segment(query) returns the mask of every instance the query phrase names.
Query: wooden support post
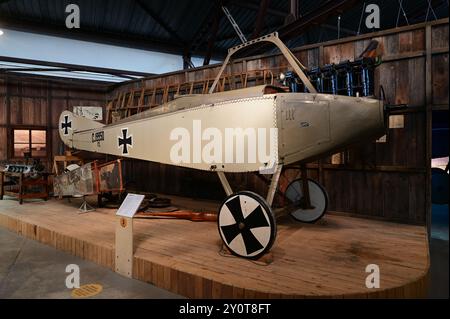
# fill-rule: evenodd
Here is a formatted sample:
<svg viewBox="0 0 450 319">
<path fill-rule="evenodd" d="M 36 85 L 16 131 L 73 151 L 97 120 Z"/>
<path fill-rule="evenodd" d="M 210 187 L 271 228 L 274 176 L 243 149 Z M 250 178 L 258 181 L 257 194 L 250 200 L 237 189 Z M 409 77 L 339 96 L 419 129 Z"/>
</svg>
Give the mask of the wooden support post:
<svg viewBox="0 0 450 319">
<path fill-rule="evenodd" d="M 426 215 L 426 222 L 429 239 L 431 235 L 431 171 L 432 149 L 431 147 L 432 143 L 432 96 L 433 92 L 432 85 L 432 27 L 429 23 L 425 28 L 425 36 L 426 58 L 425 83 L 426 109 L 426 180 L 425 184 L 426 190 L 426 205 L 425 209 Z"/>
<path fill-rule="evenodd" d="M 13 147 L 9 145 L 13 139 L 12 140 L 11 119 L 11 103 L 10 88 L 9 77 L 6 75 L 5 83 L 6 87 L 6 94 L 5 98 L 6 102 L 6 135 L 7 139 L 6 142 L 7 146 L 6 151 L 6 159 L 8 160 L 13 157 L 14 157 L 14 154 L 12 154 L 11 155 Z"/>
<path fill-rule="evenodd" d="M 222 5 L 220 2 L 216 7 L 216 11 L 213 19 L 210 36 L 208 40 L 207 52 L 204 58 L 203 65 L 209 65 L 217 35 L 219 28 L 220 22 L 222 15 L 222 8 L 221 10 Z"/>
<path fill-rule="evenodd" d="M 122 275 L 126 277 L 132 278 L 133 256 L 133 218 L 120 216 L 116 216 L 116 225 L 115 248 L 116 255 L 115 262 L 115 271 Z"/>
<path fill-rule="evenodd" d="M 142 111 L 143 111 L 142 108 L 144 104 L 145 98 L 145 85 L 146 84 L 142 83 L 142 89 L 141 91 L 139 100 L 138 105 L 138 111 L 137 111 L 138 113 Z"/>
<path fill-rule="evenodd" d="M 115 246 L 115 271 L 124 276 L 132 278 L 133 260 L 134 249 L 133 240 L 133 218 L 144 198 L 144 195 L 128 194 L 124 201 L 117 212 L 116 217 Z"/>
<path fill-rule="evenodd" d="M 0 200 L 3 200 L 4 194 L 4 172 L 0 172 Z"/>
<path fill-rule="evenodd" d="M 47 145 L 48 155 L 47 157 L 48 163 L 51 163 L 53 155 L 53 139 L 52 122 L 53 116 L 52 99 L 52 95 L 51 93 L 52 87 L 49 81 L 47 81 L 46 89 L 47 109 L 47 120 L 46 118 L 47 124 L 46 141 Z"/>
<path fill-rule="evenodd" d="M 19 198 L 19 202 L 21 206 L 23 203 L 23 196 L 24 192 L 23 185 L 23 173 L 21 173 L 19 177 L 19 194 L 18 192 Z"/>
<path fill-rule="evenodd" d="M 257 38 L 260 34 L 263 28 L 266 15 L 270 0 L 261 0 L 255 24 L 255 28 L 253 33 L 251 37 L 251 39 L 253 39 Z"/>
<path fill-rule="evenodd" d="M 319 182 L 323 187 L 324 185 L 324 176 L 323 163 L 323 159 L 319 159 L 318 162 L 318 174 Z M 318 59 L 317 64 L 319 64 L 315 66 L 319 67 L 323 66 L 325 64 L 324 59 L 324 46 L 322 45 L 318 47 Z"/>
<path fill-rule="evenodd" d="M 49 196 L 49 187 L 48 178 L 49 174 L 45 174 L 43 175 L 44 183 L 44 189 L 46 196 L 44 199 L 44 201 L 47 201 Z"/>
</svg>

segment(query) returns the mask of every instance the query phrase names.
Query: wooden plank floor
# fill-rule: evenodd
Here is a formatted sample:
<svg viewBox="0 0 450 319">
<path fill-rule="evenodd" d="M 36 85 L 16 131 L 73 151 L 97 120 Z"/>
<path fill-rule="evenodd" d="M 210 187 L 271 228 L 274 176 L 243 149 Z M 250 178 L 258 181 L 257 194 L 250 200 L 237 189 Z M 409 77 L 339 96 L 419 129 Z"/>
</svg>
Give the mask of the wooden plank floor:
<svg viewBox="0 0 450 319">
<path fill-rule="evenodd" d="M 191 298 L 311 298 L 325 297 L 329 298 L 358 297 L 425 297 L 429 264 L 428 244 L 425 227 L 399 224 L 334 215 L 326 215 L 324 219 L 315 225 L 297 223 L 287 217 L 279 220 L 277 238 L 272 250 L 274 261 L 269 266 L 234 257 L 219 255 L 221 243 L 216 223 L 155 219 L 134 221 L 135 241 L 135 253 L 133 277 Z M 0 204 L 0 225 L 25 236 L 31 238 L 110 268 L 114 269 L 114 245 L 115 209 L 102 209 L 86 214 L 78 214 L 77 209 L 81 203 L 75 200 L 70 203 L 64 200 L 19 204 L 14 200 L 2 200 Z M 366 275 L 365 269 L 368 264 L 378 264 L 381 274 L 381 289 L 367 289 L 365 285 Z M 187 206 L 192 205 L 209 211 L 216 204 L 177 199 L 174 204 Z"/>
</svg>

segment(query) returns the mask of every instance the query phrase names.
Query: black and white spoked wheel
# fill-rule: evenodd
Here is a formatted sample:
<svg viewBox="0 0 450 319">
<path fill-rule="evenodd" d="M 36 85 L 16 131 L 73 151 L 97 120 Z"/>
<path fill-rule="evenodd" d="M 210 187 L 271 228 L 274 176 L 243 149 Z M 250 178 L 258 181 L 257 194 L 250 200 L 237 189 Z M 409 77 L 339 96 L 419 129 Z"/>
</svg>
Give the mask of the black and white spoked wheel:
<svg viewBox="0 0 450 319">
<path fill-rule="evenodd" d="M 328 196 L 325 190 L 321 185 L 314 181 L 309 179 L 308 180 L 309 191 L 311 207 L 309 208 L 303 208 L 305 201 L 303 197 L 303 183 L 301 179 L 296 179 L 289 184 L 285 192 L 285 196 L 293 203 L 299 204 L 295 210 L 291 212 L 291 216 L 298 221 L 303 222 L 312 223 L 320 219 L 325 213 L 327 209 L 328 203 Z"/>
<path fill-rule="evenodd" d="M 223 242 L 232 253 L 238 256 L 246 258 L 257 258 L 267 252 L 273 244 L 276 236 L 276 224 L 275 219 L 270 208 L 264 199 L 256 193 L 245 191 L 228 196 L 220 208 L 218 218 L 218 229 Z"/>
</svg>

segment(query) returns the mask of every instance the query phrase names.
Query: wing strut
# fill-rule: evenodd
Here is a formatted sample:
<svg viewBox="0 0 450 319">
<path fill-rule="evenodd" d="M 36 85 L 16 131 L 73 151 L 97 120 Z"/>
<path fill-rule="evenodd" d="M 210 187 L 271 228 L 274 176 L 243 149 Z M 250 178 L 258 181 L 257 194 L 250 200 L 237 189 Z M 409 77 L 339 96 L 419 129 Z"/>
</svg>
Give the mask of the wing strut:
<svg viewBox="0 0 450 319">
<path fill-rule="evenodd" d="M 209 94 L 213 93 L 225 69 L 230 61 L 230 58 L 238 51 L 244 48 L 255 44 L 261 42 L 270 42 L 276 45 L 287 60 L 298 76 L 310 93 L 317 93 L 317 91 L 308 78 L 304 72 L 306 69 L 299 61 L 295 56 L 278 37 L 278 33 L 275 32 L 256 39 L 252 40 L 231 48 L 228 50 L 228 54 L 211 87 L 209 91 Z"/>
</svg>

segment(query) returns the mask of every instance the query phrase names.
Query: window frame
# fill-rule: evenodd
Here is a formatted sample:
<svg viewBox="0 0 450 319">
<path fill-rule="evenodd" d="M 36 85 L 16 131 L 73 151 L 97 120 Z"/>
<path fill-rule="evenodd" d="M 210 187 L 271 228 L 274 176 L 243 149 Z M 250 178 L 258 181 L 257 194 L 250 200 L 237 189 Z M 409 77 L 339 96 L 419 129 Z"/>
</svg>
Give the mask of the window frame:
<svg viewBox="0 0 450 319">
<path fill-rule="evenodd" d="M 44 159 L 48 158 L 49 154 L 48 131 L 47 127 L 43 126 L 24 126 L 16 125 L 11 127 L 11 142 L 10 149 L 11 159 L 16 160 L 22 160 L 26 158 L 23 156 L 18 157 L 15 153 L 15 145 L 20 143 L 16 143 L 14 133 L 17 130 L 27 130 L 29 134 L 29 140 L 28 145 L 31 152 L 31 158 L 35 158 Z M 34 156 L 32 149 L 33 142 L 32 139 L 32 131 L 45 131 L 45 147 L 46 151 L 44 156 Z M 43 144 L 41 143 L 34 143 L 35 144 Z M 19 144 L 24 144 L 23 142 Z"/>
</svg>

